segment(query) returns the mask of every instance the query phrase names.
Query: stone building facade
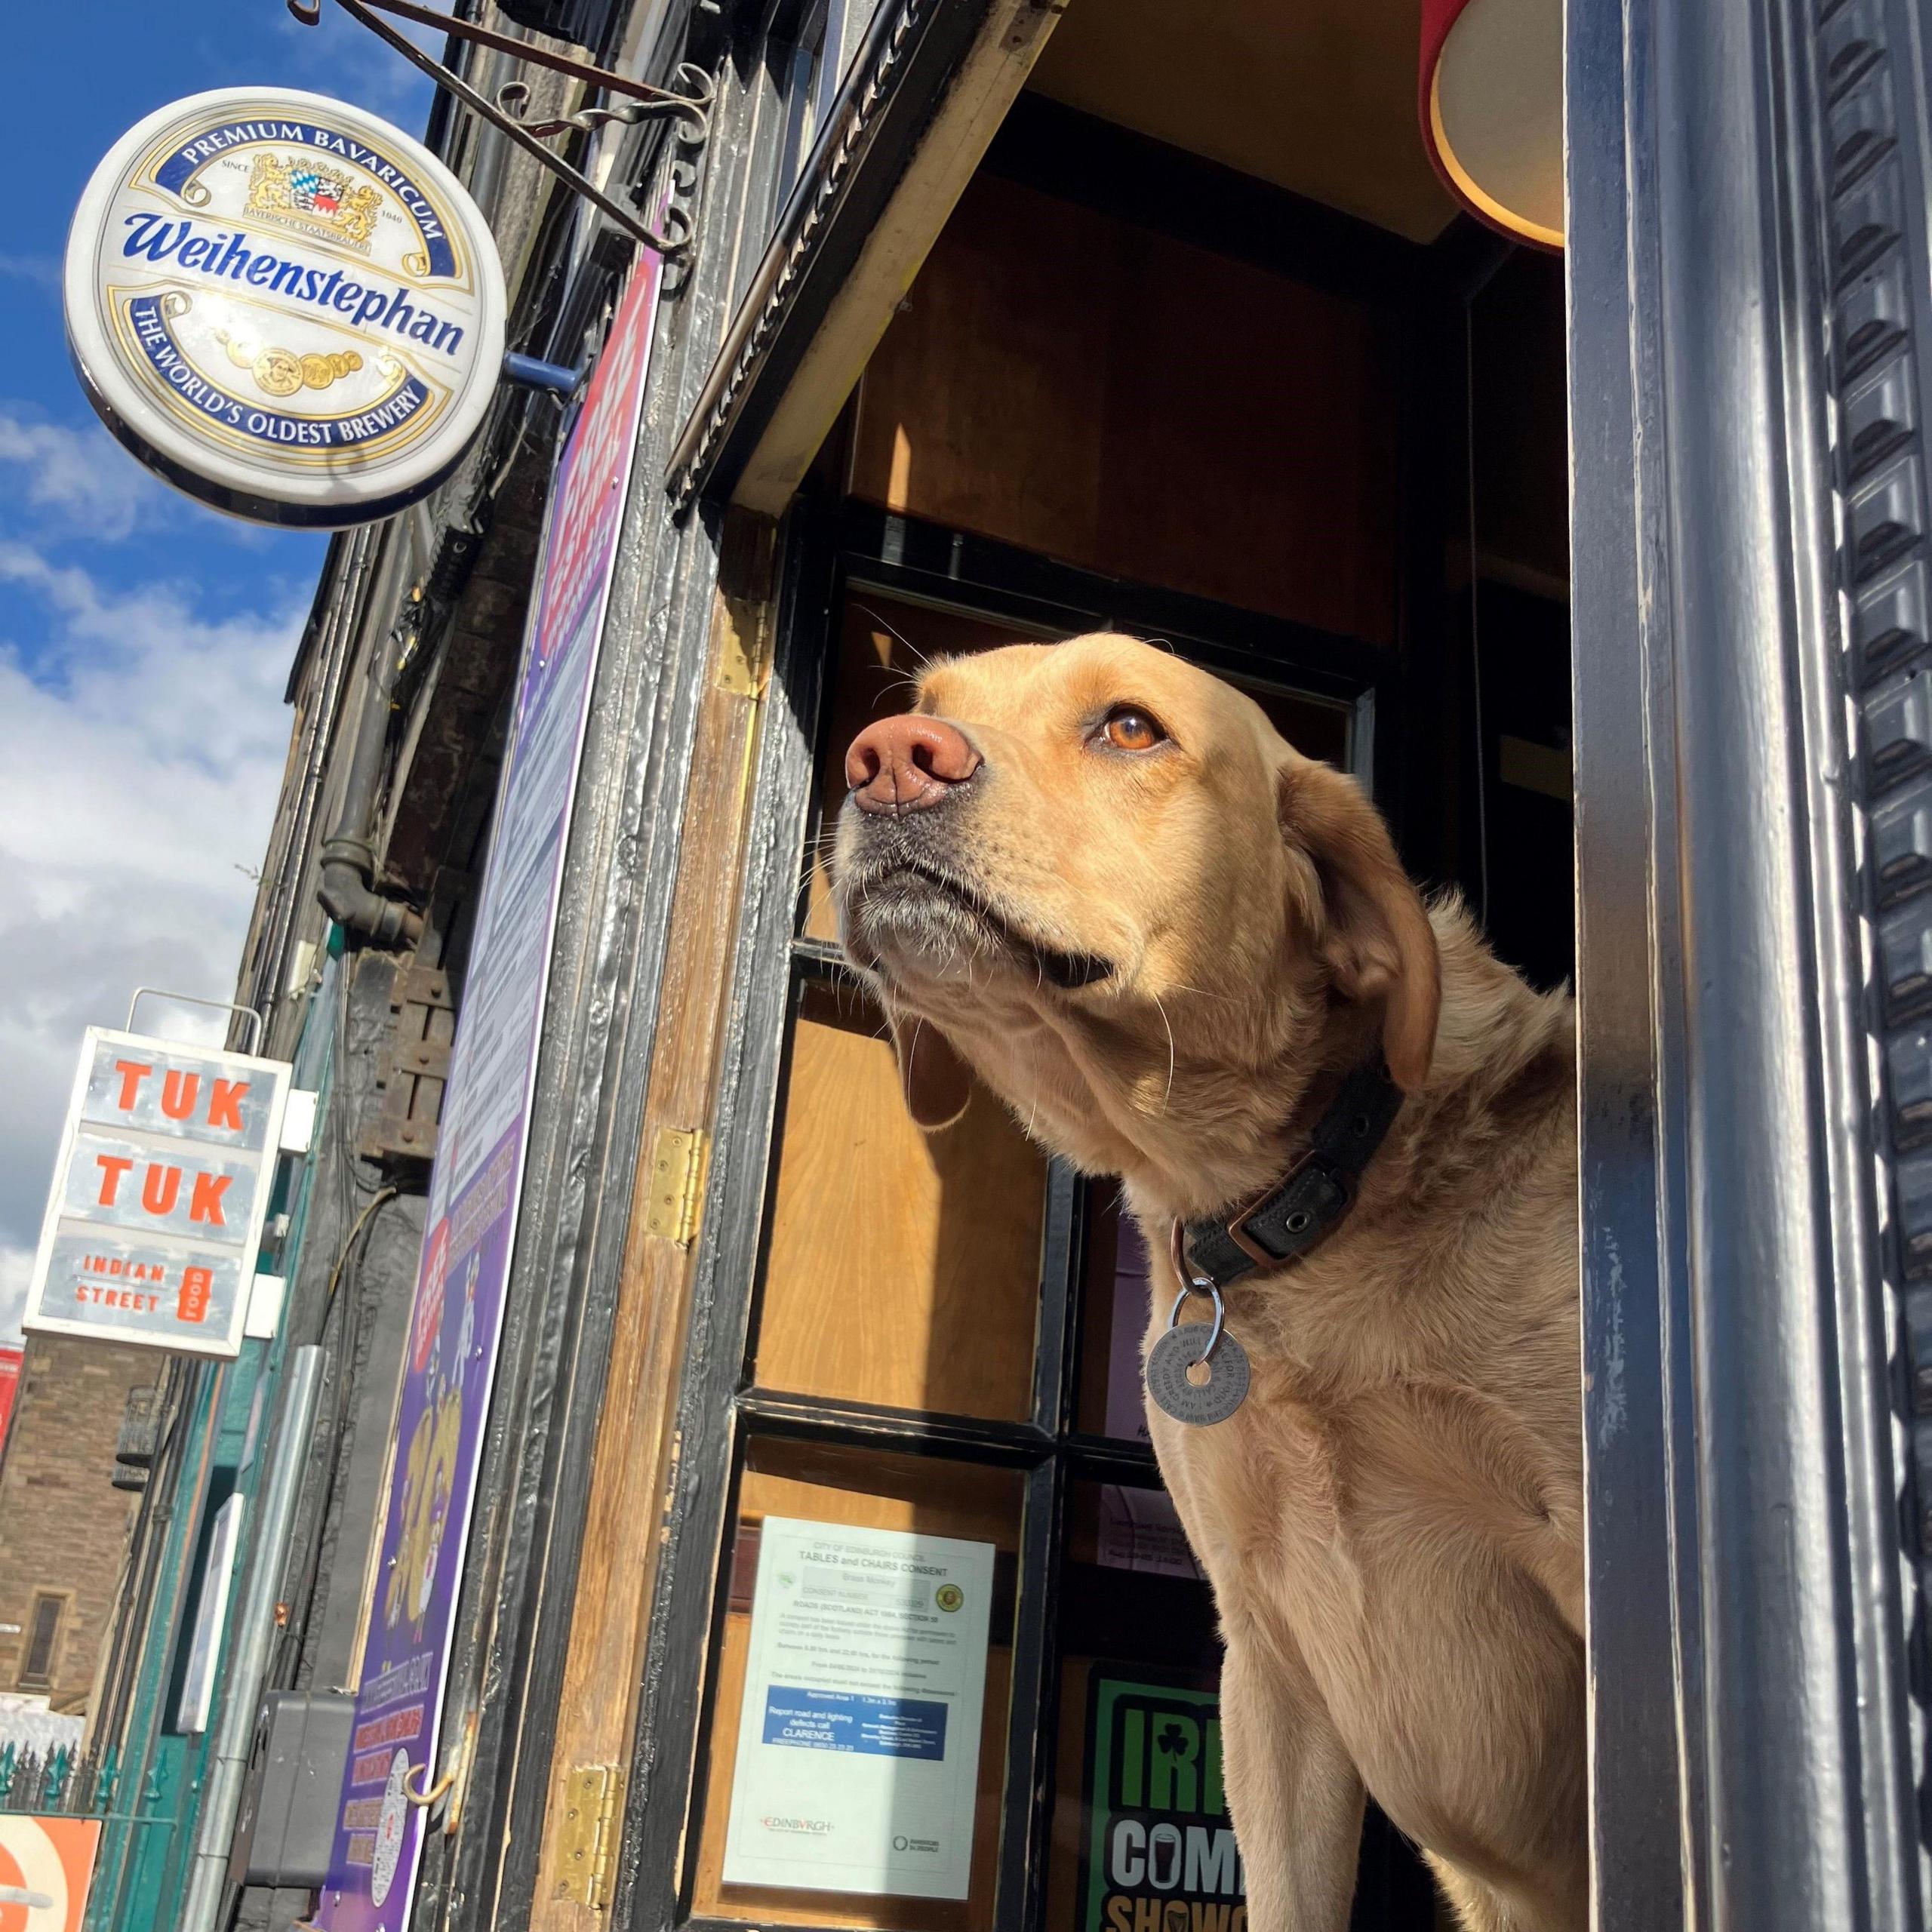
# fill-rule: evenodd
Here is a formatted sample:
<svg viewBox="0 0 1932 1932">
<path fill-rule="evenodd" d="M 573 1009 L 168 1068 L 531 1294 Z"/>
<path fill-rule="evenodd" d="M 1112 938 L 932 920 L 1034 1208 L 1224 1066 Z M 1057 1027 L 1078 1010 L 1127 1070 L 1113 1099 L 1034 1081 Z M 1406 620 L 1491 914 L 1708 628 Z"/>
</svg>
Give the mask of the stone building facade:
<svg viewBox="0 0 1932 1932">
<path fill-rule="evenodd" d="M 154 1388 L 164 1364 L 153 1352 L 63 1337 L 35 1337 L 29 1340 L 0 1468 L 0 1690 L 46 1697 L 54 1712 L 86 1715 L 114 1610 L 137 1497 L 112 1481 L 119 1467 L 125 1480 L 139 1480 L 115 1459 L 131 1392 Z"/>
</svg>

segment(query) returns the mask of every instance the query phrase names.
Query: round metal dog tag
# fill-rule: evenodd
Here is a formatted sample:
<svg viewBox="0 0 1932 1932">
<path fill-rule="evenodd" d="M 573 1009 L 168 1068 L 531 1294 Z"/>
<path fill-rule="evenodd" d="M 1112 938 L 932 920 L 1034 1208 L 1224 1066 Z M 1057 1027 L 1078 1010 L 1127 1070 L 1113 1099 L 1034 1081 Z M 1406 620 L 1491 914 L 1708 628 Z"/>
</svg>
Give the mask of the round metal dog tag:
<svg viewBox="0 0 1932 1932">
<path fill-rule="evenodd" d="M 1169 1327 L 1150 1350 L 1146 1360 L 1146 1384 L 1149 1397 L 1170 1417 L 1186 1425 L 1208 1426 L 1226 1420 L 1237 1411 L 1248 1395 L 1251 1375 L 1248 1358 L 1239 1343 L 1223 1328 L 1208 1365 L 1209 1377 L 1200 1383 L 1189 1379 L 1189 1371 L 1203 1360 L 1216 1324 L 1197 1322 Z"/>
</svg>

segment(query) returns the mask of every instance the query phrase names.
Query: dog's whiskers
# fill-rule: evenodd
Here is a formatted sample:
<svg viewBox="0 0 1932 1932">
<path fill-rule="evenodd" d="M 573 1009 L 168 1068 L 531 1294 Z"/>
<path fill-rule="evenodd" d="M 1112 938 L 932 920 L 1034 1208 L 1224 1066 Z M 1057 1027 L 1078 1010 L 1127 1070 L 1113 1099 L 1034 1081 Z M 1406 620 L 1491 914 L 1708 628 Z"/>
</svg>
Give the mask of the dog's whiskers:
<svg viewBox="0 0 1932 1932">
<path fill-rule="evenodd" d="M 1238 1005 L 1244 1003 L 1235 996 L 1217 993 L 1184 983 L 1175 982 L 1171 983 L 1170 989 L 1186 992 L 1199 998 L 1232 1005 Z"/>
<path fill-rule="evenodd" d="M 1165 1111 L 1171 1100 L 1176 1069 L 1176 1051 L 1174 1036 L 1164 1004 L 1158 995 L 1152 995 L 1152 998 L 1162 1020 L 1167 1036 L 1169 1051 L 1169 1064 L 1166 1089 L 1163 1095 L 1162 1109 Z"/>
<path fill-rule="evenodd" d="M 906 636 L 875 608 L 853 598 L 853 607 L 875 622 L 912 654 L 923 671 L 931 667 L 931 655 L 922 651 Z"/>
</svg>

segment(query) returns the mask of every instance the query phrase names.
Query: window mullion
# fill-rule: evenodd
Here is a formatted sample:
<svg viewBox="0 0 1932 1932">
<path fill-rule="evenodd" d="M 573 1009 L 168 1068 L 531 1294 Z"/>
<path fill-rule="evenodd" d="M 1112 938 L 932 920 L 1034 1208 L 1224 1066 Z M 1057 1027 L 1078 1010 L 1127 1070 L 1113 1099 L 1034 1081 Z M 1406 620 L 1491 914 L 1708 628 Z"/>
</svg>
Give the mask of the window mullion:
<svg viewBox="0 0 1932 1932">
<path fill-rule="evenodd" d="M 1038 1932 L 1044 1922 L 1057 1745 L 1060 1663 L 1056 1634 L 1066 1498 L 1063 1459 L 1054 1454 L 1032 1470 L 1027 1478 L 1013 1644 L 1006 1771 L 993 1924 L 1001 1932 Z"/>
</svg>

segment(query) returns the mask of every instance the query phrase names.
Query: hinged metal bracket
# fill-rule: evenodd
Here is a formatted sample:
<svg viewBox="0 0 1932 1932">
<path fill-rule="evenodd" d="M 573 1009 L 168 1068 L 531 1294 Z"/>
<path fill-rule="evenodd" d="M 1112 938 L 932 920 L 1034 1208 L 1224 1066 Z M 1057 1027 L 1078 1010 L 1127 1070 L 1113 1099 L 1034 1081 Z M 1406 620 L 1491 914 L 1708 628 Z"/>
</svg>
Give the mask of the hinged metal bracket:
<svg viewBox="0 0 1932 1932">
<path fill-rule="evenodd" d="M 660 1128 L 654 1140 L 645 1224 L 647 1233 L 686 1247 L 694 1238 L 701 1219 L 708 1166 L 709 1137 L 703 1129 Z"/>
<path fill-rule="evenodd" d="M 589 1909 L 601 1912 L 607 1903 L 617 1806 L 621 1780 L 618 1767 L 610 1764 L 574 1767 L 565 1780 L 563 1815 L 558 1829 L 556 1863 L 560 1887 L 565 1896 Z"/>
<path fill-rule="evenodd" d="M 735 509 L 727 515 L 721 549 L 715 622 L 719 630 L 715 683 L 728 692 L 755 700 L 763 694 L 770 668 L 769 629 L 775 549 L 775 525 L 770 520 Z"/>
<path fill-rule="evenodd" d="M 748 645 L 756 641 L 758 632 L 754 630 L 748 638 L 746 626 L 738 620 L 740 614 L 734 611 L 727 617 L 720 641 L 720 654 L 716 681 L 719 688 L 728 693 L 753 700 L 759 697 L 764 687 L 764 678 L 761 652 L 756 658 Z"/>
<path fill-rule="evenodd" d="M 337 5 L 451 94 L 505 134 L 634 240 L 670 260 L 687 251 L 694 237 L 687 215 L 674 201 L 665 211 L 668 232 L 660 234 L 545 145 L 540 137 L 662 117 L 678 119 L 681 139 L 695 145 L 707 138 L 715 85 L 708 73 L 688 63 L 679 66 L 675 78 L 686 92 L 660 88 L 549 51 L 537 45 L 405 0 L 335 0 Z M 626 97 L 623 106 L 592 106 L 550 121 L 528 123 L 521 118 L 530 95 L 528 83 L 514 79 L 500 87 L 494 102 L 378 16 L 377 9 L 568 75 L 588 87 Z M 319 23 L 323 0 L 286 0 L 290 13 L 305 26 Z"/>
</svg>

